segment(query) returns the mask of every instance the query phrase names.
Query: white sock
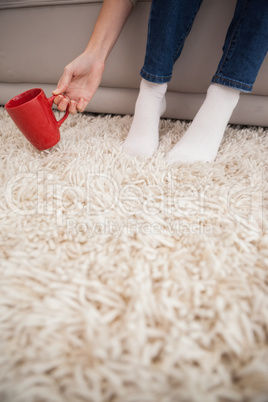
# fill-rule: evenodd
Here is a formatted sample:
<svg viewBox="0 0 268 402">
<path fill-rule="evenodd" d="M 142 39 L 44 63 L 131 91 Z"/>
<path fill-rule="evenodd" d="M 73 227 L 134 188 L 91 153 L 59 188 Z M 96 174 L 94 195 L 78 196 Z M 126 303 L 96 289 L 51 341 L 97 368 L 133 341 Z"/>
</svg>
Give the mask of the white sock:
<svg viewBox="0 0 268 402">
<path fill-rule="evenodd" d="M 165 94 L 167 89 L 167 84 L 156 84 L 142 79 L 140 86 L 140 91 L 136 102 L 134 115 L 131 127 L 127 137 L 123 145 L 123 150 L 130 155 L 135 156 L 151 157 L 158 147 L 159 141 L 159 124 L 161 115 L 164 113 L 166 106 Z"/>
<path fill-rule="evenodd" d="M 233 111 L 239 100 L 240 92 L 237 90 L 217 84 L 211 84 L 208 89 L 206 99 L 198 112 L 189 128 L 181 139 L 171 150 L 166 157 L 167 162 L 171 164 L 178 162 L 194 163 L 195 162 L 213 162 L 215 159 L 223 137 L 225 130 Z"/>
</svg>

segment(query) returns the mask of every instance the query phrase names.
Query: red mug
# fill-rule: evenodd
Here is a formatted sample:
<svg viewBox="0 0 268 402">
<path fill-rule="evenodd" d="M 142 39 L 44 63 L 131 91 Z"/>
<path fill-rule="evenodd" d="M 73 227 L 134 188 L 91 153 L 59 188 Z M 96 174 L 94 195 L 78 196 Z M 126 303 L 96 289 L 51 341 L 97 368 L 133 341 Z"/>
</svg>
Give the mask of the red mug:
<svg viewBox="0 0 268 402">
<path fill-rule="evenodd" d="M 5 108 L 11 118 L 23 134 L 36 149 L 41 150 L 49 149 L 58 143 L 60 139 L 60 132 L 59 128 L 69 115 L 68 107 L 65 114 L 58 122 L 56 119 L 52 110 L 53 99 L 57 96 L 53 96 L 48 99 L 42 89 L 38 88 L 34 88 L 20 94 L 11 99 L 5 106 Z"/>
</svg>

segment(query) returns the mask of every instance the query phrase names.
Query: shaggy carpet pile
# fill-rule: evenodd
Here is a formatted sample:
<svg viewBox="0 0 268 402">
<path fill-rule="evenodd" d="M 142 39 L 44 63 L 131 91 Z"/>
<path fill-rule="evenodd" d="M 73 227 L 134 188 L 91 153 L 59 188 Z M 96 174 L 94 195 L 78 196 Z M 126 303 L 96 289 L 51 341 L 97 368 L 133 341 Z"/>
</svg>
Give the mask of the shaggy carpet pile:
<svg viewBox="0 0 268 402">
<path fill-rule="evenodd" d="M 131 116 L 99 116 L 87 114 L 70 116 L 61 128 L 61 141 L 51 150 L 40 152 L 35 150 L 21 134 L 10 119 L 4 109 L 0 107 L 0 151 L 1 157 L 0 230 L 0 402 L 268 402 L 268 187 L 267 182 L 268 128 L 228 126 L 216 161 L 212 164 L 202 164 L 167 166 L 164 156 L 183 134 L 188 126 L 187 122 L 161 120 L 161 147 L 150 160 L 142 160 L 125 155 L 120 148 L 131 124 Z"/>
</svg>

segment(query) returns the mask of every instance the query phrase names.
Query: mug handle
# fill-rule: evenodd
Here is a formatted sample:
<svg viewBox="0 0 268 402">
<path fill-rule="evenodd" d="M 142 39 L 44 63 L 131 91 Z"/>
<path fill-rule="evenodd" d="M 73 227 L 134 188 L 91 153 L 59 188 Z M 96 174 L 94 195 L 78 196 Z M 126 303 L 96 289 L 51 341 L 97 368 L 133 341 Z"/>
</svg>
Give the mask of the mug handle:
<svg viewBox="0 0 268 402">
<path fill-rule="evenodd" d="M 69 114 L 69 104 L 68 104 L 65 114 L 58 122 L 57 120 L 58 127 L 60 127 L 65 120 L 66 120 Z M 59 95 L 54 95 L 52 96 L 48 99 L 47 99 L 50 106 L 51 108 L 53 104 L 53 100 Z"/>
</svg>

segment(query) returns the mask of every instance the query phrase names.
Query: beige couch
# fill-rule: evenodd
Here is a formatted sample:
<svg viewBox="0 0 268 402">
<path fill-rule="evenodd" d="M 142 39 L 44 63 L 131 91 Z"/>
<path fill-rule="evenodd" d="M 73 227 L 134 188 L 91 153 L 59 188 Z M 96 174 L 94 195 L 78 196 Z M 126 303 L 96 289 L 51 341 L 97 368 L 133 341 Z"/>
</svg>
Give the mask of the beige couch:
<svg viewBox="0 0 268 402">
<path fill-rule="evenodd" d="M 29 88 L 40 87 L 50 96 L 66 64 L 79 54 L 86 46 L 101 6 L 102 1 L 90 0 L 0 0 L 0 104 L 4 105 L 11 97 Z M 182 54 L 175 67 L 172 81 L 168 86 L 166 118 L 192 119 L 203 101 L 207 87 L 220 59 L 223 41 L 235 7 L 236 0 L 204 0 L 191 32 L 187 40 Z M 140 82 L 139 71 L 143 63 L 146 43 L 147 25 L 151 1 L 141 0 L 133 11 L 108 61 L 101 85 L 86 111 L 101 113 L 132 114 Z M 240 124 L 268 126 L 268 58 L 266 58 L 258 77 L 252 94 L 243 94 L 238 105 L 233 114 L 231 122 Z"/>
</svg>

